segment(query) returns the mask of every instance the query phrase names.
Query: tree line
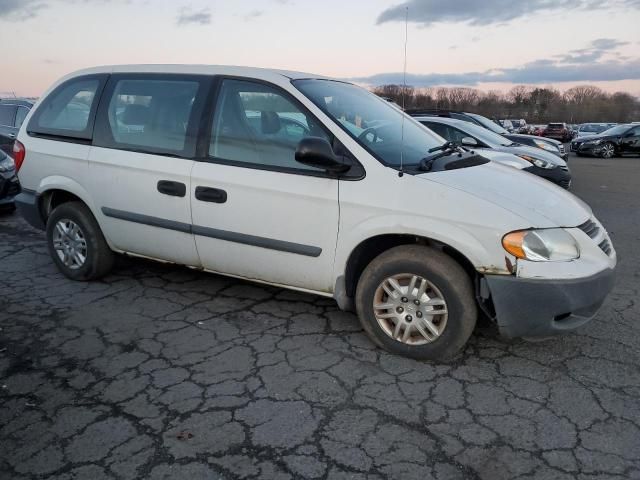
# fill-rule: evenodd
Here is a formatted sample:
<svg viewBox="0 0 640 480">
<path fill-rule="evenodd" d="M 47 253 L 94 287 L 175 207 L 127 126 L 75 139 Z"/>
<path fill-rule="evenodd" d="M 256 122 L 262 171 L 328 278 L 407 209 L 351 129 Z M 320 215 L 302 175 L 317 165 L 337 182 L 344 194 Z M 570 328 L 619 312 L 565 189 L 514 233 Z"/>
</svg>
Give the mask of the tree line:
<svg viewBox="0 0 640 480">
<path fill-rule="evenodd" d="M 506 93 L 494 90 L 486 92 L 471 88 L 455 87 L 416 88 L 409 86 L 405 87 L 404 104 L 405 109 L 445 109 L 467 111 L 481 114 L 490 118 L 506 118 L 525 119 L 529 124 L 556 122 L 564 122 L 574 124 L 592 122 L 611 122 L 622 123 L 640 120 L 640 99 L 626 92 L 608 93 L 595 86 L 589 85 L 577 86 L 562 92 L 549 86 L 544 88 L 519 85 L 514 87 Z M 377 95 L 390 99 L 403 106 L 403 85 L 383 85 L 372 89 Z"/>
</svg>

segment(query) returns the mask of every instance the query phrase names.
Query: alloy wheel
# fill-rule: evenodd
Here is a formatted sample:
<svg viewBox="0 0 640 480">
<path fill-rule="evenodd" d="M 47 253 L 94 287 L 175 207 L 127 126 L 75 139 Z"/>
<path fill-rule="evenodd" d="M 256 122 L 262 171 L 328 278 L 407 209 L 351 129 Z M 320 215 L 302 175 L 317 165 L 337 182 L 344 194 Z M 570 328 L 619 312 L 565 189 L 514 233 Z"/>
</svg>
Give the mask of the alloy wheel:
<svg viewBox="0 0 640 480">
<path fill-rule="evenodd" d="M 424 345 L 432 342 L 441 336 L 446 327 L 448 316 L 447 304 L 442 294 L 435 285 L 419 275 L 409 274 L 399 274 L 387 278 L 379 284 L 374 294 L 373 307 L 375 317 L 379 325 L 386 334 L 397 341 L 409 345 Z"/>
<path fill-rule="evenodd" d="M 57 222 L 53 231 L 53 247 L 62 263 L 71 270 L 76 270 L 80 268 L 85 264 L 87 256 L 87 243 L 84 234 L 78 225 L 70 219 L 62 219 Z"/>
</svg>

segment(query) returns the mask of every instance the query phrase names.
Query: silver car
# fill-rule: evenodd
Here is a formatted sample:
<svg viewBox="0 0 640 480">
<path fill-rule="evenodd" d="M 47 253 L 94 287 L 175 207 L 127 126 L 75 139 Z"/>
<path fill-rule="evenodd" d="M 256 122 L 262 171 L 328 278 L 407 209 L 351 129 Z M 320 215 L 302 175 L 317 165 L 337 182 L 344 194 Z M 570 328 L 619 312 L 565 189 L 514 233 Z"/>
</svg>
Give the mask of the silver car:
<svg viewBox="0 0 640 480">
<path fill-rule="evenodd" d="M 457 143 L 467 148 L 504 152 L 513 154 L 529 162 L 532 165 L 524 170 L 544 178 L 566 189 L 571 186 L 571 173 L 565 161 L 556 155 L 541 149 L 515 143 L 507 138 L 468 122 L 449 118 L 425 116 L 426 117 L 414 117 L 418 121 L 444 138 L 449 141 Z"/>
</svg>

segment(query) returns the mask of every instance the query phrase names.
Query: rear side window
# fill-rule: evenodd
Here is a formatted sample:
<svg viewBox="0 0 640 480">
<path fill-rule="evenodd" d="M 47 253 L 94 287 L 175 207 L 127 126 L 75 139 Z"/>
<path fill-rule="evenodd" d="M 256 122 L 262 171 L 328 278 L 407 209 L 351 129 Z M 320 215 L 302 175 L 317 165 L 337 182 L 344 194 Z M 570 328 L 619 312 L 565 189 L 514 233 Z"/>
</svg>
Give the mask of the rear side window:
<svg viewBox="0 0 640 480">
<path fill-rule="evenodd" d="M 100 111 L 94 145 L 103 147 L 157 154 L 164 154 L 191 157 L 195 155 L 195 125 L 201 113 L 196 100 L 201 92 L 206 89 L 202 84 L 202 80 L 193 77 L 185 78 L 181 76 L 132 76 L 123 75 L 112 78 L 106 90 Z"/>
<path fill-rule="evenodd" d="M 107 75 L 92 75 L 73 79 L 61 85 L 45 98 L 37 109 L 29 123 L 27 130 L 29 134 L 39 134 L 75 138 L 85 140 L 91 140 L 95 114 L 100 93 L 106 79 Z"/>
<path fill-rule="evenodd" d="M 16 112 L 16 105 L 0 105 L 0 126 L 13 126 Z"/>
</svg>

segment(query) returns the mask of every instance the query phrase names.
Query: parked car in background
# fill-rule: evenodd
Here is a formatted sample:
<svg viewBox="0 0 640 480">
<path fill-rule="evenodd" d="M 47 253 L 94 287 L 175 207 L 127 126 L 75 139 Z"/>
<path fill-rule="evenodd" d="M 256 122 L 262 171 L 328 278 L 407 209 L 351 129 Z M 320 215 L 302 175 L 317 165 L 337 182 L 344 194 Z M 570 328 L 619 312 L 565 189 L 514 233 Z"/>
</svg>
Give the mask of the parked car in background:
<svg viewBox="0 0 640 480">
<path fill-rule="evenodd" d="M 572 138 L 571 131 L 565 123 L 549 123 L 543 132 L 543 136 L 548 138 L 552 138 L 560 141 L 565 143 L 569 142 Z"/>
<path fill-rule="evenodd" d="M 531 135 L 542 137 L 545 129 L 546 129 L 546 125 L 532 125 L 531 128 Z M 559 142 L 557 143 L 561 143 L 563 142 Z"/>
<path fill-rule="evenodd" d="M 448 118 L 424 116 L 426 117 L 415 117 L 418 121 L 445 139 L 471 149 L 476 149 L 483 154 L 489 151 L 494 151 L 516 155 L 530 164 L 525 171 L 544 178 L 566 189 L 571 186 L 571 174 L 565 162 L 557 156 L 540 149 L 518 144 L 505 137 L 468 122 Z"/>
<path fill-rule="evenodd" d="M 527 134 L 529 133 L 529 129 L 527 124 L 525 120 L 523 119 L 509 119 L 512 125 L 513 133 Z"/>
<path fill-rule="evenodd" d="M 497 123 L 481 115 L 475 113 L 451 111 L 447 110 L 415 109 L 406 112 L 415 117 L 424 115 L 458 119 L 478 125 L 520 144 L 543 149 L 560 157 L 566 162 L 569 156 L 563 144 L 557 140 L 537 137 L 535 136 L 511 133 Z"/>
<path fill-rule="evenodd" d="M 515 128 L 513 124 L 510 120 L 505 119 L 501 119 L 497 121 L 499 125 L 511 133 L 515 133 Z"/>
<path fill-rule="evenodd" d="M 610 128 L 611 128 L 609 124 L 605 123 L 585 123 L 578 126 L 576 131 L 577 133 L 574 138 L 577 138 L 589 136 L 596 135 Z"/>
<path fill-rule="evenodd" d="M 13 99 L 4 99 L 0 101 L 0 150 L 12 156 L 13 145 L 19 130 L 24 120 L 35 103 L 27 100 Z"/>
<path fill-rule="evenodd" d="M 571 144 L 571 150 L 580 156 L 588 155 L 591 156 L 598 156 L 604 158 L 609 158 L 626 154 L 640 154 L 640 125 L 636 124 L 621 124 L 606 130 L 598 134 L 590 136 L 586 136 L 575 139 Z"/>
<path fill-rule="evenodd" d="M 20 192 L 20 188 L 16 171 L 15 164 L 12 158 L 5 153 L 4 151 L 0 150 L 0 210 L 14 209 L 14 197 Z"/>
<path fill-rule="evenodd" d="M 342 309 L 356 309 L 364 329 L 376 345 L 398 354 L 421 359 L 442 360 L 459 352 L 473 333 L 479 311 L 490 313 L 500 331 L 509 336 L 544 336 L 577 328 L 592 319 L 612 288 L 617 257 L 608 235 L 585 202 L 539 178 L 493 162 L 451 144 L 366 89 L 344 82 L 308 74 L 255 68 L 193 65 L 129 65 L 92 68 L 64 77 L 49 90 L 21 128 L 14 149 L 23 191 L 16 200 L 23 216 L 34 226 L 45 230 L 46 243 L 53 263 L 68 279 L 87 281 L 107 275 L 118 251 L 333 298 Z M 252 128 L 249 116 L 259 111 L 260 121 Z M 302 126 L 281 119 L 303 119 Z M 76 105 L 88 105 L 88 116 Z"/>
</svg>

